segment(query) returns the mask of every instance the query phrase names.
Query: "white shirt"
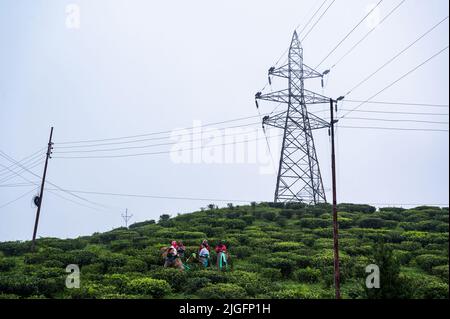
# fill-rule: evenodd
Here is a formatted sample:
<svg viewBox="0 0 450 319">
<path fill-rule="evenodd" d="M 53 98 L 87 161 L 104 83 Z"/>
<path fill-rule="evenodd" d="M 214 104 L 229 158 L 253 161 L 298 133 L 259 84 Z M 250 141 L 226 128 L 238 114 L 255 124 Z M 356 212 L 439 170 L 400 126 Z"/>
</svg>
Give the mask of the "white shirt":
<svg viewBox="0 0 450 319">
<path fill-rule="evenodd" d="M 209 257 L 209 252 L 205 247 L 203 248 L 202 248 L 199 254 L 200 257 Z"/>
<path fill-rule="evenodd" d="M 172 247 L 174 250 L 174 255 L 177 256 L 178 254 L 177 250 L 174 246 L 170 246 L 169 251 Z"/>
</svg>

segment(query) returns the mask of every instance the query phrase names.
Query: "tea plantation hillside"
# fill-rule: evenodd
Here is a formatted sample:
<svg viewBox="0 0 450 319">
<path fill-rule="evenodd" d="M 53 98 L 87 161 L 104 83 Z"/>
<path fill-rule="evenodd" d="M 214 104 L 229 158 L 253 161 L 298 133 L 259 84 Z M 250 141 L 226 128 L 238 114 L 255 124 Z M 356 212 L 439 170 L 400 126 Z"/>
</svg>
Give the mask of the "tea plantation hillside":
<svg viewBox="0 0 450 319">
<path fill-rule="evenodd" d="M 231 206 L 219 209 L 212 205 L 207 209 L 174 217 L 163 215 L 159 219 L 136 223 L 129 227 L 72 239 L 42 238 L 38 240 L 36 253 L 30 253 L 30 242 L 0 242 L 0 298 L 334 298 L 331 207 L 325 204 L 310 206 L 295 204 L 254 203 L 249 206 Z M 413 209 L 391 208 L 376 209 L 367 205 L 340 204 L 339 210 L 342 298 L 448 298 L 449 283 L 448 246 L 449 208 L 417 207 Z M 167 245 L 173 240 L 183 240 L 188 254 L 197 251 L 201 241 L 206 238 L 213 247 L 218 240 L 225 239 L 231 255 L 233 270 L 220 272 L 214 268 L 202 269 L 200 265 L 191 264 L 189 270 L 183 272 L 172 268 L 164 268 L 160 248 Z M 67 264 L 78 264 L 81 270 L 81 287 L 72 289 L 65 288 Z M 367 289 L 365 285 L 368 264 L 378 264 L 381 274 L 381 289 Z M 216 255 L 212 252 L 213 263 Z"/>
</svg>

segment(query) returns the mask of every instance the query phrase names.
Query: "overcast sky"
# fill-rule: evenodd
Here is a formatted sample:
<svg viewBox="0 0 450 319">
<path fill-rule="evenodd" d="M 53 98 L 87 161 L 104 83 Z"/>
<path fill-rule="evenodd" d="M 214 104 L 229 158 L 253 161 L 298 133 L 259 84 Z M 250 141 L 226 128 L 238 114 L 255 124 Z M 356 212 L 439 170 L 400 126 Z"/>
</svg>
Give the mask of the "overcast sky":
<svg viewBox="0 0 450 319">
<path fill-rule="evenodd" d="M 222 148 L 213 154 L 236 152 L 229 161 L 210 157 L 186 160 L 168 152 L 175 147 L 169 133 L 145 136 L 148 141 L 93 147 L 82 144 L 61 144 L 65 142 L 104 139 L 160 132 L 258 115 L 253 96 L 267 83 L 267 69 L 274 65 L 288 46 L 295 28 L 300 32 L 323 0 L 243 1 L 111 1 L 25 1 L 1 0 L 0 8 L 0 150 L 18 161 L 46 147 L 50 128 L 54 126 L 54 157 L 49 162 L 47 179 L 59 187 L 72 190 L 169 197 L 206 198 L 202 200 L 124 197 L 76 193 L 80 197 L 108 207 L 100 207 L 47 185 L 52 192 L 45 192 L 38 236 L 75 237 L 124 225 L 121 214 L 128 208 L 132 222 L 154 219 L 165 213 L 174 215 L 193 211 L 212 202 L 223 207 L 228 201 L 273 201 L 276 177 L 259 124 L 229 129 L 225 135 L 240 136 L 245 128 L 251 142 L 245 147 Z M 340 121 L 337 131 L 338 202 L 383 204 L 448 204 L 449 187 L 448 111 L 449 95 L 448 49 L 372 99 L 378 101 L 437 104 L 445 107 L 375 104 L 364 104 L 358 110 L 371 111 L 446 114 L 442 115 L 355 112 Z M 448 15 L 448 0 L 406 0 L 386 20 L 382 20 L 401 0 L 384 0 L 317 69 L 322 72 L 333 65 L 379 21 L 384 21 L 347 56 L 333 67 L 322 90 L 319 80 L 308 80 L 305 87 L 333 98 L 343 95 Z M 0 156 L 0 240 L 30 240 L 35 216 L 32 200 L 36 186 L 27 182 L 40 183 L 40 179 Z M 304 64 L 316 67 L 378 1 L 372 0 L 336 0 L 313 28 L 315 22 L 333 0 L 328 0 L 299 37 L 311 30 L 303 42 Z M 345 98 L 364 101 L 447 46 L 449 25 L 447 19 Z M 327 196 L 331 199 L 329 138 L 325 130 L 314 133 Z M 66 151 L 148 145 L 163 144 L 158 146 L 105 152 L 56 153 Z M 268 132 L 274 163 L 278 162 L 279 131 L 270 128 Z M 209 130 L 259 122 L 259 117 L 208 126 Z M 23 164 L 41 177 L 43 155 Z M 158 153 L 138 156 L 99 158 L 57 158 L 84 156 L 146 153 Z M 432 129 L 441 131 L 414 131 L 353 128 L 348 126 Z M 339 107 L 338 116 L 359 104 L 345 101 Z M 271 112 L 277 104 L 260 103 L 261 113 Z M 256 157 L 239 159 L 254 144 Z M 221 144 L 223 131 L 213 131 L 217 138 L 212 144 Z M 310 106 L 311 112 L 327 110 L 327 105 Z M 272 89 L 286 87 L 286 82 L 277 79 Z M 133 139 L 108 140 L 108 142 L 127 142 Z M 392 121 L 365 120 L 361 118 L 383 119 Z M 60 148 L 79 145 L 85 148 Z M 174 131 L 175 135 L 190 131 Z M 92 209 L 78 204 L 98 207 Z"/>
</svg>

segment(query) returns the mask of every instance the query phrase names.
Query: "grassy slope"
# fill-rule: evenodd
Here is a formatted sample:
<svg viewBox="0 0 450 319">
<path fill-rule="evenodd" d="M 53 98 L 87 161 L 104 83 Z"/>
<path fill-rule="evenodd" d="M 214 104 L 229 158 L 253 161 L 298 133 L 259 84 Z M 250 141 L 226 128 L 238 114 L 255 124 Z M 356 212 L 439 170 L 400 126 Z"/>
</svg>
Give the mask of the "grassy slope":
<svg viewBox="0 0 450 319">
<path fill-rule="evenodd" d="M 326 205 L 277 207 L 273 204 L 260 204 L 255 206 L 244 206 L 200 211 L 167 219 L 162 217 L 159 222 L 149 221 L 131 225 L 129 229 L 121 228 L 80 238 L 63 240 L 52 238 L 39 238 L 37 254 L 28 253 L 30 242 L 0 242 L 0 298 L 39 298 L 43 297 L 58 298 L 261 298 L 333 298 L 333 266 L 332 240 L 330 206 Z M 392 251 L 395 259 L 401 266 L 401 285 L 395 296 L 406 298 L 446 298 L 448 294 L 448 208 L 420 207 L 408 210 L 393 208 L 376 211 L 372 206 L 343 204 L 339 206 L 342 289 L 344 298 L 363 298 L 367 296 L 363 287 L 366 275 L 365 266 L 373 262 L 372 254 L 377 242 L 383 240 Z M 191 271 L 183 273 L 176 270 L 163 268 L 159 248 L 174 240 L 183 240 L 189 252 L 195 252 L 203 238 L 208 238 L 211 244 L 222 238 L 226 240 L 233 258 L 233 271 L 220 273 L 213 269 L 198 269 L 193 265 Z M 69 264 L 78 264 L 81 269 L 81 289 L 66 289 L 64 285 L 66 276 L 65 267 Z"/>
</svg>

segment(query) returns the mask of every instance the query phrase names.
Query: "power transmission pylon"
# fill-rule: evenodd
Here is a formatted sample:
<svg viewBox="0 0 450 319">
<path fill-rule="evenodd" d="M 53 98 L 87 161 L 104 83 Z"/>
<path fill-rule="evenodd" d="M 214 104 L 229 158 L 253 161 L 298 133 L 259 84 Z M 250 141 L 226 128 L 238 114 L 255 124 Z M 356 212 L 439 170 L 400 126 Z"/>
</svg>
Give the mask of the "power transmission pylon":
<svg viewBox="0 0 450 319">
<path fill-rule="evenodd" d="M 122 218 L 124 219 L 125 223 L 125 227 L 129 228 L 128 227 L 128 222 L 133 216 L 133 214 L 129 215 L 128 214 L 128 210 L 127 208 L 125 214 L 122 214 Z"/>
<path fill-rule="evenodd" d="M 304 79 L 323 78 L 323 74 L 303 64 L 303 50 L 296 31 L 294 32 L 289 50 L 288 63 L 278 68 L 273 67 L 269 69 L 269 82 L 271 82 L 270 77 L 274 76 L 288 79 L 288 88 L 286 89 L 265 94 L 258 92 L 255 96 L 258 108 L 258 100 L 263 100 L 288 104 L 287 110 L 271 116 L 265 116 L 262 124 L 279 128 L 284 130 L 275 194 L 275 202 L 303 202 L 309 204 L 316 204 L 320 202 L 327 202 L 325 194 L 313 137 L 312 130 L 329 127 L 330 123 L 308 112 L 307 105 L 312 104 L 329 103 L 329 98 L 305 89 L 304 84 Z"/>
</svg>

